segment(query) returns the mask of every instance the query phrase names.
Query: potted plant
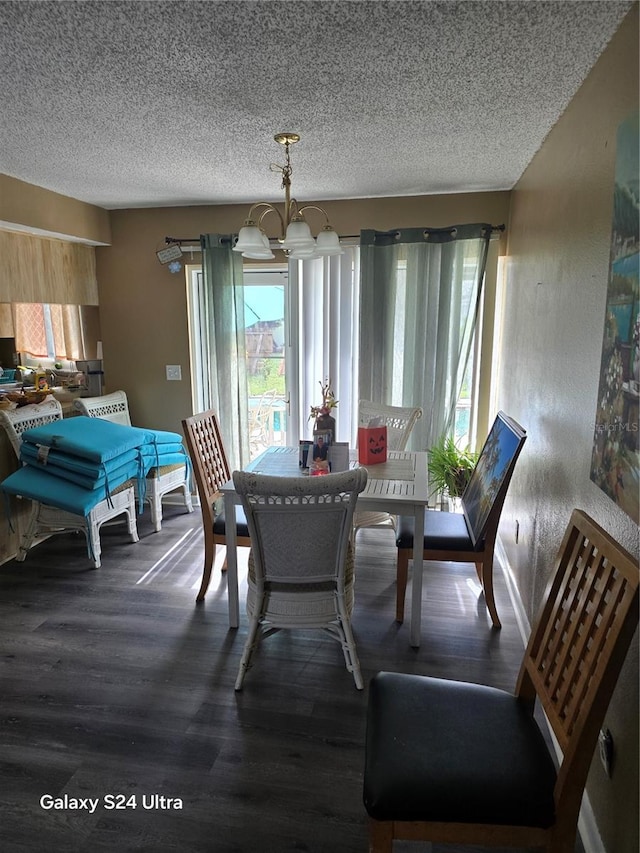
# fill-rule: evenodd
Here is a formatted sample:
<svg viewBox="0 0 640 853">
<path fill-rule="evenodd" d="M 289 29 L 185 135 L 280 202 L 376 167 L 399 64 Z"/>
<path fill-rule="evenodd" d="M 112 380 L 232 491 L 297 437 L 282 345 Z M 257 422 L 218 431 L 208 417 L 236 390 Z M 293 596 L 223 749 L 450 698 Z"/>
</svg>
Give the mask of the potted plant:
<svg viewBox="0 0 640 853">
<path fill-rule="evenodd" d="M 428 463 L 429 481 L 432 488 L 432 494 L 440 493 L 449 497 L 454 502 L 461 497 L 475 467 L 479 455 L 468 447 L 460 448 L 451 435 L 442 435 L 428 452 Z"/>
<path fill-rule="evenodd" d="M 322 404 L 315 406 L 311 406 L 309 420 L 315 420 L 314 430 L 319 431 L 324 431 L 331 432 L 333 441 L 335 441 L 335 431 L 336 427 L 334 418 L 332 412 L 337 406 L 338 402 L 331 386 L 331 381 L 327 380 L 325 383 L 319 382 L 322 394 Z"/>
</svg>

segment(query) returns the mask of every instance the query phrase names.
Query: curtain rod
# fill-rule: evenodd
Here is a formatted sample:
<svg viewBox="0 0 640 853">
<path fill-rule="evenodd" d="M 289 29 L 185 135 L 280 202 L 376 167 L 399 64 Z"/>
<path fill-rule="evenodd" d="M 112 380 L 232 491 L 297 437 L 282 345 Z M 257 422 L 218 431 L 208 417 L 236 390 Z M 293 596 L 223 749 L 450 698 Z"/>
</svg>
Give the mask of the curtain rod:
<svg viewBox="0 0 640 853">
<path fill-rule="evenodd" d="M 181 238 L 166 236 L 165 239 L 165 244 L 172 244 L 193 243 L 200 244 L 200 237 L 188 238 Z M 499 225 L 490 225 L 492 232 L 505 232 L 505 227 L 504 223 Z M 448 228 L 427 228 L 423 230 L 438 232 L 441 231 L 443 232 L 452 230 L 449 226 Z M 356 239 L 361 235 L 345 235 L 340 238 L 343 239 Z M 393 229 L 393 230 L 381 233 L 391 235 L 396 233 L 397 229 Z"/>
<path fill-rule="evenodd" d="M 181 245 L 184 243 L 198 244 L 192 248 L 200 249 L 200 237 L 190 238 L 180 238 L 167 236 L 163 239 L 166 245 L 175 244 Z M 360 235 L 341 235 L 340 240 L 355 240 L 359 239 Z M 276 237 L 269 240 L 275 244 L 279 242 Z"/>
<path fill-rule="evenodd" d="M 458 226 L 439 227 L 409 228 L 396 228 L 386 231 L 376 231 L 377 234 L 387 236 L 394 236 L 400 231 L 424 230 L 424 232 L 443 233 L 449 233 L 455 230 Z M 488 225 L 492 232 L 504 232 L 506 227 L 503 223 L 499 225 Z"/>
</svg>

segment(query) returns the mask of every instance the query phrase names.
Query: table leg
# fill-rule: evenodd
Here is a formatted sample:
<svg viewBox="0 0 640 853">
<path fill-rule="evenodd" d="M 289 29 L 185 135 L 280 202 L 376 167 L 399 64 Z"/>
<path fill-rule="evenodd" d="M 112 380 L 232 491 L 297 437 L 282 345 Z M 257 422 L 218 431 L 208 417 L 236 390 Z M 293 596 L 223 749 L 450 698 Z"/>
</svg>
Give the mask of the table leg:
<svg viewBox="0 0 640 853">
<path fill-rule="evenodd" d="M 226 552 L 227 570 L 229 626 L 233 628 L 239 627 L 239 602 L 238 579 L 237 550 L 236 513 L 235 493 L 227 492 L 224 495 Z"/>
<path fill-rule="evenodd" d="M 423 566 L 425 506 L 416 506 L 414 517 L 413 577 L 412 584 L 412 592 L 410 638 L 410 645 L 417 649 L 420 645 L 422 600 Z"/>
</svg>

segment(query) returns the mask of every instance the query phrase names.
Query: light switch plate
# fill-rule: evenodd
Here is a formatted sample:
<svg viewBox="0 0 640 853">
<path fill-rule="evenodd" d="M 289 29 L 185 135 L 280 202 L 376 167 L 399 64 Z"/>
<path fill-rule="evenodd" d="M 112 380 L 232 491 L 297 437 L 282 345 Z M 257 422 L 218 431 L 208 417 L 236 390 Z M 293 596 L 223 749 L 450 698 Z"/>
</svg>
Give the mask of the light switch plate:
<svg viewBox="0 0 640 853">
<path fill-rule="evenodd" d="M 166 380 L 181 380 L 182 378 L 180 365 L 166 365 Z"/>
</svg>

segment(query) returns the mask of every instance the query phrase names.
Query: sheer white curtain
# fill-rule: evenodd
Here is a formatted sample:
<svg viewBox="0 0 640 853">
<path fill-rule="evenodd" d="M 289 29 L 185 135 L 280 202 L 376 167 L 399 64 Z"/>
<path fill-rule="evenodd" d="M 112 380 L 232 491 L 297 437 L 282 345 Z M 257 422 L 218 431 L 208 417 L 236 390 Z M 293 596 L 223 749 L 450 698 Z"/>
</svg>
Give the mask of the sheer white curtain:
<svg viewBox="0 0 640 853">
<path fill-rule="evenodd" d="M 329 380 L 339 402 L 335 411 L 337 441 L 347 441 L 354 447 L 357 428 L 357 406 L 359 397 L 357 364 L 359 328 L 359 248 L 346 246 L 343 255 L 307 261 L 289 261 L 289 291 L 287 343 L 288 350 L 287 373 L 290 397 L 290 418 L 289 441 L 294 444 L 300 439 L 311 437 L 313 425 L 308 419 L 310 407 L 321 402 L 321 384 Z"/>
<path fill-rule="evenodd" d="M 424 413 L 412 432 L 409 448 L 427 450 L 442 435 L 452 429 L 455 411 L 469 355 L 480 304 L 481 289 L 492 225 L 482 224 L 456 225 L 445 229 L 405 229 L 389 232 L 363 231 L 361 235 L 361 280 L 360 396 L 389 405 L 421 406 Z"/>
<path fill-rule="evenodd" d="M 201 236 L 203 280 L 203 287 L 199 289 L 197 310 L 200 334 L 198 352 L 203 378 L 203 406 L 216 410 L 229 463 L 233 469 L 249 462 L 247 386 L 245 363 L 245 332 L 242 258 L 232 251 L 234 237 L 230 235 L 208 234 Z"/>
</svg>

